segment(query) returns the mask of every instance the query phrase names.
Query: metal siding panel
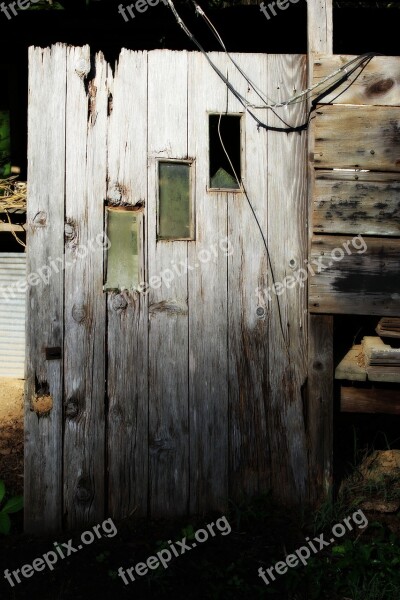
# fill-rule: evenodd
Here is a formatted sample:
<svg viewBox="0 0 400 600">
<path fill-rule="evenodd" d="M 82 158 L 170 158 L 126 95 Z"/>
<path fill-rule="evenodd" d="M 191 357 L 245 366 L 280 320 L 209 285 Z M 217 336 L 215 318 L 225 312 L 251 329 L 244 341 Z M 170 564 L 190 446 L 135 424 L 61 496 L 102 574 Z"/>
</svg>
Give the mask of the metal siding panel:
<svg viewBox="0 0 400 600">
<path fill-rule="evenodd" d="M 15 286 L 19 281 L 23 281 L 26 276 L 26 254 L 22 253 L 0 253 L 0 377 L 24 378 L 25 348 L 25 317 L 26 311 L 25 304 L 26 294 L 23 292 L 16 291 L 8 297 L 4 297 L 4 293 L 7 293 L 7 288 Z"/>
</svg>

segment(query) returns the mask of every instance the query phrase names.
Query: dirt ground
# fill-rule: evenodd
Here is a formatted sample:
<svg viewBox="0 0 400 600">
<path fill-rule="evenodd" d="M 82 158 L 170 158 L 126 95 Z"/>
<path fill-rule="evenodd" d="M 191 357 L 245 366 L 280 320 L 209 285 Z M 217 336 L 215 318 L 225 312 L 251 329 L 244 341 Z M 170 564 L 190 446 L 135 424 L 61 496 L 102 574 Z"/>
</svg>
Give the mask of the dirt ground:
<svg viewBox="0 0 400 600">
<path fill-rule="evenodd" d="M 24 380 L 8 378 L 0 378 L 0 479 L 4 479 L 6 489 L 11 495 L 23 494 L 23 402 Z"/>
</svg>

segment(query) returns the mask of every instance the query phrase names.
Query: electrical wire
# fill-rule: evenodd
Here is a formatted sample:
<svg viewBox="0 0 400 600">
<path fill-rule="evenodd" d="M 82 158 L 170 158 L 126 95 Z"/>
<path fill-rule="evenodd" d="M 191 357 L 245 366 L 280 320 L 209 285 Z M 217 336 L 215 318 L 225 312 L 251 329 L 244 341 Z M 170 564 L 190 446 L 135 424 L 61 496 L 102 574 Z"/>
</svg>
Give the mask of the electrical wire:
<svg viewBox="0 0 400 600">
<path fill-rule="evenodd" d="M 167 0 L 170 8 L 178 23 L 185 33 L 193 42 L 203 54 L 210 65 L 231 92 L 237 99 L 246 111 L 256 123 L 258 128 L 262 128 L 271 131 L 289 133 L 296 132 L 300 133 L 308 128 L 312 112 L 315 110 L 316 103 L 314 99 L 309 114 L 305 122 L 297 126 L 292 126 L 285 122 L 283 118 L 276 113 L 273 109 L 274 105 L 266 105 L 265 108 L 269 108 L 280 121 L 285 124 L 285 127 L 279 127 L 268 125 L 262 121 L 248 109 L 258 107 L 248 102 L 246 98 L 239 93 L 215 64 L 204 49 L 185 24 L 177 12 L 172 0 Z M 327 76 L 306 90 L 296 95 L 284 103 L 277 104 L 276 107 L 288 106 L 292 102 L 309 93 L 324 83 L 331 77 L 341 72 L 343 73 L 340 79 L 333 84 L 334 88 L 338 87 L 345 80 L 362 64 L 377 55 L 374 53 L 369 53 L 353 59 L 338 69 L 332 74 Z M 249 84 L 250 86 L 250 80 L 238 66 L 234 63 Z M 216 32 L 222 46 L 227 51 L 220 35 Z M 348 72 L 348 66 L 354 63 L 358 63 Z M 326 93 L 333 88 L 331 86 Z"/>
<path fill-rule="evenodd" d="M 239 93 L 215 64 L 185 24 L 176 10 L 172 0 L 167 0 L 170 8 L 179 25 L 205 57 L 209 64 L 249 115 L 256 122 L 257 127 L 272 131 L 289 133 L 296 132 L 300 133 L 308 128 L 311 118 L 312 112 L 316 109 L 317 105 L 325 96 L 330 94 L 346 81 L 358 69 L 362 68 L 354 80 L 350 81 L 349 85 L 337 95 L 335 99 L 347 90 L 361 74 L 373 57 L 379 55 L 375 53 L 367 53 L 359 56 L 349 61 L 308 88 L 296 94 L 284 102 L 273 102 L 254 84 L 229 53 L 219 33 L 199 5 L 193 0 L 196 12 L 202 16 L 211 30 L 229 59 L 242 76 L 264 104 L 264 106 L 259 106 L 249 103 L 246 98 Z M 240 189 L 244 194 L 248 203 L 261 235 L 265 249 L 273 283 L 275 285 L 275 276 L 268 246 L 261 226 L 244 184 L 239 178 L 223 142 L 220 130 L 221 113 L 218 122 L 218 134 L 221 145 Z M 292 126 L 287 123 L 278 115 L 274 109 L 290 106 L 299 103 L 307 102 L 313 97 L 306 121 L 299 126 Z M 274 127 L 263 122 L 248 109 L 269 109 L 286 127 Z M 290 364 L 290 356 L 288 343 L 285 336 L 281 308 L 278 296 L 277 300 L 280 328 Z M 341 76 L 332 83 L 327 83 L 337 75 Z M 320 89 L 324 84 L 328 84 L 324 89 Z"/>
<path fill-rule="evenodd" d="M 197 3 L 196 0 L 191 0 L 196 12 L 203 18 L 229 59 L 246 81 L 251 88 L 256 92 L 260 99 L 264 102 L 265 106 L 258 106 L 250 103 L 248 107 L 261 109 L 265 108 L 269 109 L 283 107 L 296 103 L 301 99 L 307 102 L 309 93 L 329 80 L 339 74 L 346 73 L 348 68 L 356 62 L 363 60 L 371 54 L 375 57 L 375 53 L 366 54 L 355 57 L 305 90 L 302 91 L 285 101 L 281 102 L 277 102 L 271 101 L 266 95 L 264 99 L 264 94 L 244 72 L 228 51 L 218 31 L 204 11 Z M 269 103 L 265 102 L 266 97 Z M 301 98 L 305 96 L 304 100 Z"/>
<path fill-rule="evenodd" d="M 266 252 L 267 259 L 270 269 L 273 285 L 275 285 L 276 281 L 273 267 L 267 242 L 264 233 L 248 194 L 243 182 L 238 176 L 228 152 L 223 142 L 220 130 L 221 116 L 219 113 L 218 126 L 218 134 L 221 145 L 240 189 L 244 194 L 248 203 L 261 235 Z M 279 299 L 276 295 L 278 311 L 278 315 L 282 337 L 288 357 L 288 358 L 290 364 L 290 357 L 289 346 L 285 336 L 283 322 L 282 313 Z"/>
</svg>

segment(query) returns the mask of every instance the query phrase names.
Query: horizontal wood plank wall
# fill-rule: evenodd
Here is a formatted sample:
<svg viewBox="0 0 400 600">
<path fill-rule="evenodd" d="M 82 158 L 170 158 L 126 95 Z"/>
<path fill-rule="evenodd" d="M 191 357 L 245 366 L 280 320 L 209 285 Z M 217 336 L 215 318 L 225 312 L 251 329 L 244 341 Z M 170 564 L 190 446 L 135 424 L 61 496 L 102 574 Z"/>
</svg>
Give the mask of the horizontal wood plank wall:
<svg viewBox="0 0 400 600">
<path fill-rule="evenodd" d="M 344 234 L 382 236 L 400 236 L 400 181 L 398 175 L 391 173 L 379 173 L 347 172 L 328 170 L 317 170 L 313 198 L 313 210 L 312 215 L 314 231 L 323 234 Z"/>
<path fill-rule="evenodd" d="M 139 294 L 127 290 L 120 293 L 108 293 L 108 333 L 107 384 L 108 408 L 107 429 L 108 483 L 108 505 L 110 513 L 114 518 L 122 518 L 132 513 L 142 516 L 147 514 L 148 494 L 148 293 Z M 147 240 L 147 172 L 147 53 L 122 50 L 113 80 L 109 85 L 108 172 L 107 201 L 109 205 L 143 207 L 136 213 L 140 219 L 140 243 L 141 281 L 146 282 Z"/>
<path fill-rule="evenodd" d="M 108 66 L 100 53 L 91 63 L 89 46 L 81 48 L 69 48 L 67 53 L 66 186 L 66 219 L 68 236 L 65 251 L 66 268 L 65 273 L 64 404 L 65 417 L 64 428 L 64 510 L 68 527 L 82 527 L 89 523 L 98 523 L 104 517 L 105 455 L 105 336 L 106 314 L 103 290 L 103 247 L 98 242 L 104 233 L 104 200 L 106 196 L 107 156 Z M 84 79 L 91 72 L 95 74 L 87 83 L 87 92 Z"/>
<path fill-rule="evenodd" d="M 314 164 L 316 168 L 313 195 L 312 225 L 314 234 L 327 234 L 313 236 L 311 253 L 313 260 L 328 256 L 324 267 L 313 277 L 309 280 L 309 308 L 311 312 L 383 315 L 400 315 L 400 303 L 398 266 L 400 262 L 399 242 L 400 232 L 400 215 L 398 199 L 400 184 L 400 59 L 396 57 L 374 57 L 363 70 L 359 70 L 349 79 L 355 83 L 348 88 L 349 80 L 335 88 L 335 97 L 325 97 L 316 110 Z M 353 57 L 337 56 L 320 56 L 314 61 L 314 84 L 331 72 L 341 67 Z M 361 254 L 348 251 L 342 260 L 329 254 L 346 243 L 346 239 L 336 236 L 347 234 L 348 244 L 356 236 L 364 236 L 368 249 Z M 323 105 L 330 100 L 332 105 Z"/>
<path fill-rule="evenodd" d="M 316 275 L 310 278 L 309 300 L 314 312 L 321 312 L 351 314 L 355 311 L 359 314 L 389 316 L 399 312 L 400 292 L 400 272 L 399 267 L 400 239 L 367 237 L 369 238 L 336 236 L 314 236 L 312 242 L 311 262 Z"/>
<path fill-rule="evenodd" d="M 368 106 L 349 106 L 333 105 L 319 108 L 316 112 L 316 122 L 314 160 L 316 168 L 346 168 L 369 169 L 375 171 L 383 171 L 400 172 L 400 107 Z"/>
<path fill-rule="evenodd" d="M 357 71 L 353 74 L 342 84 L 320 101 L 321 104 L 331 104 L 400 106 L 400 57 L 375 56 L 366 66 L 361 73 Z M 314 63 L 313 76 L 313 83 L 317 83 L 356 57 L 351 55 L 318 56 Z M 343 72 L 331 79 L 329 83 L 338 81 Z"/>
<path fill-rule="evenodd" d="M 25 458 L 24 473 L 25 497 L 24 501 L 25 521 L 25 531 L 41 535 L 45 531 L 54 532 L 61 528 L 62 506 L 62 420 L 63 364 L 62 359 L 46 361 L 45 348 L 50 347 L 63 347 L 63 272 L 59 262 L 55 271 L 49 267 L 50 258 L 63 260 L 64 244 L 64 205 L 65 183 L 64 179 L 65 149 L 66 61 L 66 46 L 56 45 L 49 49 L 29 48 L 28 175 L 27 238 L 27 273 L 34 274 L 45 266 L 50 277 L 38 278 L 37 285 L 28 285 L 27 298 L 27 351 L 25 402 Z"/>
</svg>

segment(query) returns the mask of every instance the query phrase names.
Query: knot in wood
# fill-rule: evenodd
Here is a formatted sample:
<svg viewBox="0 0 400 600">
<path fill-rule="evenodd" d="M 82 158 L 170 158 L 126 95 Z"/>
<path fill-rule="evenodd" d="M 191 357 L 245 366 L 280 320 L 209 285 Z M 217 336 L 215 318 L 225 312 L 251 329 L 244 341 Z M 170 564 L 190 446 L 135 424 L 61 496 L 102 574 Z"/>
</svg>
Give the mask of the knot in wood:
<svg viewBox="0 0 400 600">
<path fill-rule="evenodd" d="M 128 304 L 128 303 L 126 299 L 123 294 L 118 294 L 113 298 L 112 303 L 112 308 L 115 310 L 122 310 L 126 308 Z"/>
<path fill-rule="evenodd" d="M 75 71 L 79 77 L 83 78 L 87 76 L 90 71 L 90 61 L 89 61 L 83 57 L 81 57 L 77 62 L 75 67 Z"/>
<path fill-rule="evenodd" d="M 65 238 L 67 241 L 71 241 L 75 236 L 75 228 L 72 224 L 68 223 L 66 223 L 64 227 L 64 232 Z"/>
<path fill-rule="evenodd" d="M 79 480 L 75 496 L 77 501 L 81 503 L 89 503 L 92 499 L 93 494 L 91 489 L 90 482 L 88 478 L 83 478 Z"/>
<path fill-rule="evenodd" d="M 77 399 L 73 399 L 68 400 L 66 404 L 65 410 L 65 414 L 67 418 L 75 418 L 78 416 L 79 412 L 79 403 Z"/>
<path fill-rule="evenodd" d="M 43 211 L 39 211 L 33 218 L 33 221 L 32 221 L 35 226 L 42 227 L 46 225 L 47 221 L 47 213 Z"/>
<path fill-rule="evenodd" d="M 74 320 L 78 323 L 82 323 L 86 318 L 86 309 L 84 305 L 75 305 L 75 303 L 72 309 L 72 316 Z"/>
<path fill-rule="evenodd" d="M 367 94 L 368 96 L 384 94 L 390 90 L 394 85 L 395 83 L 393 79 L 391 78 L 387 78 L 376 82 L 371 85 L 367 88 Z"/>
</svg>

